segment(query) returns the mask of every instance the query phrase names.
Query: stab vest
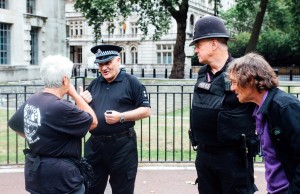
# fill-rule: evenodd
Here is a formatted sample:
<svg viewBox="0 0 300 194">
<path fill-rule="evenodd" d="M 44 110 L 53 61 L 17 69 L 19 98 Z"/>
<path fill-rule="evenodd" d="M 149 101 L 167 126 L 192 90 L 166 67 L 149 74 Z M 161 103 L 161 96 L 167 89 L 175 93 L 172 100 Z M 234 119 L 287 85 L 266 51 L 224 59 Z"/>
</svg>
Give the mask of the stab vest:
<svg viewBox="0 0 300 194">
<path fill-rule="evenodd" d="M 190 122 L 192 133 L 196 142 L 202 144 L 212 145 L 216 146 L 236 144 L 240 140 L 241 134 L 245 134 L 247 136 L 253 136 L 255 132 L 255 121 L 252 116 L 253 110 L 255 105 L 250 103 L 242 104 L 237 102 L 238 106 L 231 108 L 223 105 L 226 95 L 232 95 L 237 98 L 230 90 L 230 82 L 224 72 L 220 74 L 210 82 L 207 81 L 207 65 L 199 70 L 197 82 L 194 87 L 194 91 Z"/>
</svg>

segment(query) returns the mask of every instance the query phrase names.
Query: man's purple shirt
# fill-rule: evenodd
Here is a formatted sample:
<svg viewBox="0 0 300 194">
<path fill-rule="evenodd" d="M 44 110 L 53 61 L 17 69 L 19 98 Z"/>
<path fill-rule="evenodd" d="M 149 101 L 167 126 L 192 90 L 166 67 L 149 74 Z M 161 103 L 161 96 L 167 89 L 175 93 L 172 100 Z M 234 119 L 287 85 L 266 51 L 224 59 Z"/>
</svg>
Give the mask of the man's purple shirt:
<svg viewBox="0 0 300 194">
<path fill-rule="evenodd" d="M 278 194 L 283 193 L 287 190 L 289 185 L 288 180 L 283 169 L 282 165 L 280 161 L 277 157 L 275 150 L 270 138 L 268 131 L 268 124 L 265 119 L 263 114 L 257 114 L 259 110 L 259 109 L 263 104 L 269 92 L 265 92 L 267 93 L 263 96 L 263 99 L 259 106 L 256 106 L 255 111 L 254 109 L 253 116 L 255 117 L 256 121 L 256 130 L 259 137 L 263 156 L 264 157 L 265 169 L 265 176 L 267 184 L 267 191 L 271 194 Z"/>
</svg>

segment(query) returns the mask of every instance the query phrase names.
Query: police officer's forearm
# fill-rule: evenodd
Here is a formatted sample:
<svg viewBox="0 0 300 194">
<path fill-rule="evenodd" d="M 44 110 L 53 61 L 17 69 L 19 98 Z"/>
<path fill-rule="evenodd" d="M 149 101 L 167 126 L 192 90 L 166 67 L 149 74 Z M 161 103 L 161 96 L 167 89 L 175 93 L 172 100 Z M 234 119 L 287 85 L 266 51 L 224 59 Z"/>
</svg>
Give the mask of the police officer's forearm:
<svg viewBox="0 0 300 194">
<path fill-rule="evenodd" d="M 139 107 L 139 108 L 129 111 L 123 112 L 120 114 L 120 118 L 122 113 L 124 116 L 125 121 L 136 121 L 150 116 L 151 114 L 151 108 L 149 107 Z"/>
</svg>

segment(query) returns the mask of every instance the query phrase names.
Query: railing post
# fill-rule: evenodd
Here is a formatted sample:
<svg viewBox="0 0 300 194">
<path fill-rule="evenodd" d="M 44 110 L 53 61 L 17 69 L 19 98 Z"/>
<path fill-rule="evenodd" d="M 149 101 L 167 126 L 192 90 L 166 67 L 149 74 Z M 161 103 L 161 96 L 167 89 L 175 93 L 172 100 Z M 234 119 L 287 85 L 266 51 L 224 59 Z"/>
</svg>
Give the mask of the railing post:
<svg viewBox="0 0 300 194">
<path fill-rule="evenodd" d="M 279 72 L 279 70 L 278 69 L 274 69 L 274 71 L 278 78 Z"/>
<path fill-rule="evenodd" d="M 133 68 L 131 68 L 131 75 L 133 75 Z"/>
<path fill-rule="evenodd" d="M 293 70 L 291 68 L 289 73 L 290 77 L 290 81 L 294 80 L 293 79 Z"/>
<path fill-rule="evenodd" d="M 77 75 L 77 68 L 75 66 L 74 71 L 74 77 L 78 76 Z"/>
<path fill-rule="evenodd" d="M 76 70 L 77 68 L 76 72 L 77 70 L 77 76 L 81 76 L 80 71 L 80 65 L 76 65 Z"/>
<path fill-rule="evenodd" d="M 156 69 L 153 69 L 153 78 L 156 78 Z"/>
<path fill-rule="evenodd" d="M 190 79 L 192 79 L 192 69 L 190 69 Z"/>
<path fill-rule="evenodd" d="M 141 77 L 144 77 L 144 69 L 142 67 L 142 73 Z"/>
<path fill-rule="evenodd" d="M 167 67 L 165 70 L 165 78 L 167 78 Z"/>
</svg>

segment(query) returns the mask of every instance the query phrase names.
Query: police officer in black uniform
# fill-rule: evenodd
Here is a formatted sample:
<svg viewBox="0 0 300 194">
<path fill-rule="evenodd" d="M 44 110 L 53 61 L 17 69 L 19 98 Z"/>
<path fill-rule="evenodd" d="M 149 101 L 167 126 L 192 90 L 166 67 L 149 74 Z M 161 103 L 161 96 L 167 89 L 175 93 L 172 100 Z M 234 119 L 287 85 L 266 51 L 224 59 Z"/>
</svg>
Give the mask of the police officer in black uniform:
<svg viewBox="0 0 300 194">
<path fill-rule="evenodd" d="M 256 147 L 255 126 L 255 122 L 252 117 L 254 104 L 240 104 L 235 93 L 230 91 L 230 83 L 225 73 L 228 63 L 233 60 L 228 51 L 227 42 L 229 38 L 226 29 L 222 20 L 215 16 L 204 16 L 197 21 L 195 25 L 193 40 L 191 44 L 195 46 L 195 51 L 201 64 L 207 64 L 200 68 L 194 90 L 191 114 L 190 132 L 192 145 L 197 147 L 197 155 L 195 163 L 197 171 L 198 191 L 202 194 L 253 194 L 257 189 L 254 183 L 253 156 L 252 142 Z"/>
<path fill-rule="evenodd" d="M 99 66 L 99 70 L 102 75 L 92 81 L 86 91 L 81 92 L 81 96 L 88 102 L 95 112 L 99 122 L 98 126 L 94 129 L 85 145 L 85 156 L 94 169 L 95 177 L 89 192 L 91 194 L 103 194 L 105 190 L 108 178 L 114 194 L 133 194 L 135 179 L 137 171 L 138 161 L 136 139 L 136 135 L 133 128 L 136 120 L 150 116 L 151 112 L 149 101 L 145 87 L 135 77 L 120 70 L 120 64 L 121 60 L 119 54 L 121 47 L 113 45 L 97 45 L 90 50 L 97 56 L 95 61 Z"/>
</svg>

